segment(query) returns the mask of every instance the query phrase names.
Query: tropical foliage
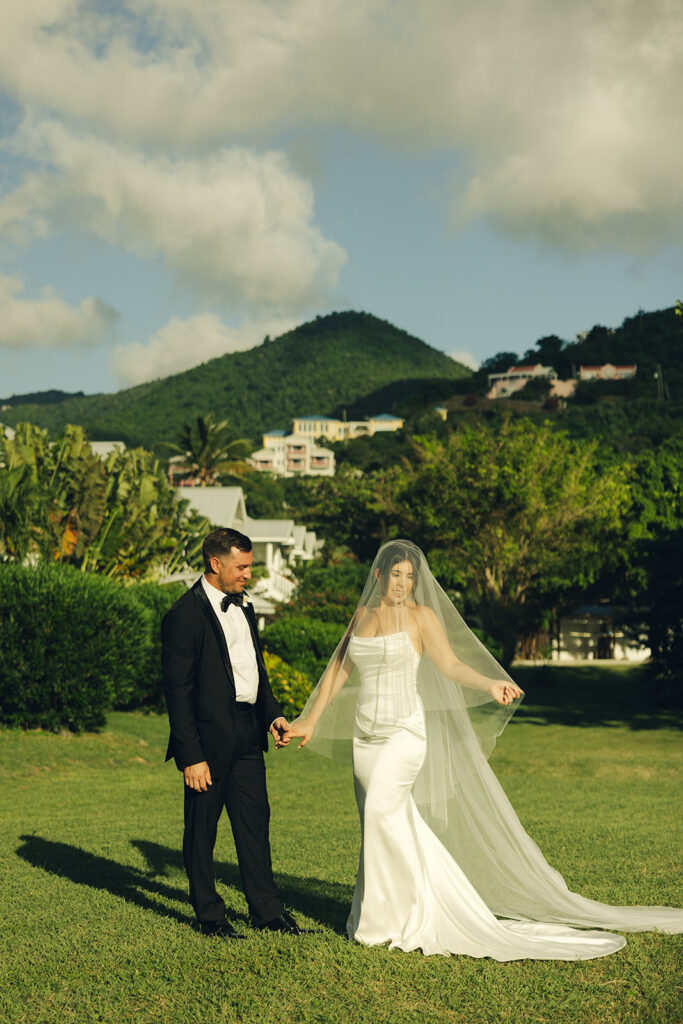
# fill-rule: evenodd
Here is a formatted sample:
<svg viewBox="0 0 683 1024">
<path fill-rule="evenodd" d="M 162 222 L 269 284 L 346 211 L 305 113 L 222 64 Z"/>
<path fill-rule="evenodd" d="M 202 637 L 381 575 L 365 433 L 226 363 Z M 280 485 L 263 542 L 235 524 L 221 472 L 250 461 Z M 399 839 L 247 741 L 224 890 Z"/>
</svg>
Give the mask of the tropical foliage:
<svg viewBox="0 0 683 1024">
<path fill-rule="evenodd" d="M 82 427 L 68 426 L 62 437 L 50 442 L 46 431 L 30 424 L 18 424 L 14 439 L 0 435 L 0 561 L 35 559 L 73 565 L 82 569 L 127 579 L 153 577 L 199 563 L 201 542 L 208 524 L 195 513 L 188 511 L 168 482 L 158 459 L 142 449 L 113 451 L 104 461 L 93 454 Z"/>
<path fill-rule="evenodd" d="M 229 422 L 225 420 L 217 422 L 212 413 L 203 416 L 199 414 L 193 422 L 184 423 L 177 444 L 169 443 L 167 447 L 185 459 L 183 464 L 188 474 L 201 486 L 214 485 L 220 482 L 233 481 L 242 477 L 249 468 L 245 460 L 252 448 L 247 440 L 234 438 Z"/>
</svg>

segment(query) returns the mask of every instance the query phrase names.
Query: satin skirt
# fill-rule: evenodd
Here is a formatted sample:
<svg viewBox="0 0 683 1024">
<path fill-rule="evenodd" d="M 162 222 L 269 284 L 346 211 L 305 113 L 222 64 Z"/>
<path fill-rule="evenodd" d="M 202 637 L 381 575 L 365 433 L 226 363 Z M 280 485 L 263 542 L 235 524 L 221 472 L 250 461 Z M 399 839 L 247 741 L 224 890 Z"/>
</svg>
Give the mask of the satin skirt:
<svg viewBox="0 0 683 1024">
<path fill-rule="evenodd" d="M 421 816 L 411 793 L 425 756 L 426 744 L 422 711 L 379 735 L 356 730 L 353 747 L 355 791 L 361 820 L 362 842 L 358 874 L 347 929 L 350 938 L 368 945 L 386 945 L 406 951 L 420 950 L 425 954 L 459 954 L 505 961 L 524 959 L 583 960 L 605 956 L 625 946 L 625 938 L 611 933 L 582 930 L 560 925 L 497 919 L 479 896 L 459 866 Z M 514 864 L 500 863 L 501 872 L 516 870 Z"/>
</svg>

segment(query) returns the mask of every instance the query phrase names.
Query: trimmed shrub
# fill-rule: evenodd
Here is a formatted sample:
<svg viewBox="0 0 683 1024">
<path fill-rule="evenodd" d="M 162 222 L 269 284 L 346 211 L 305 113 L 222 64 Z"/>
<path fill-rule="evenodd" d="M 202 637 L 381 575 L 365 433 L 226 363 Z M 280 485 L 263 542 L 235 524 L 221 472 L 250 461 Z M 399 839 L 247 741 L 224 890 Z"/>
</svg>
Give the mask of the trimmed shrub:
<svg viewBox="0 0 683 1024">
<path fill-rule="evenodd" d="M 305 616 L 287 615 L 267 626 L 262 635 L 263 646 L 270 652 L 276 654 L 294 668 L 308 676 L 313 682 L 317 682 L 345 631 L 346 626 Z"/>
<path fill-rule="evenodd" d="M 161 655 L 161 638 L 160 627 L 162 618 L 179 597 L 185 593 L 187 588 L 182 582 L 161 585 L 153 582 L 133 583 L 125 589 L 130 598 L 138 603 L 145 617 L 147 624 L 147 638 L 140 651 L 143 661 L 140 672 L 136 679 L 132 690 L 121 694 L 117 692 L 113 706 L 118 709 L 126 709 L 143 706 L 152 709 L 165 709 L 162 684 Z"/>
<path fill-rule="evenodd" d="M 281 705 L 285 717 L 291 720 L 301 711 L 312 689 L 311 680 L 303 673 L 298 671 L 275 654 L 265 651 L 263 656 L 274 696 Z"/>
<path fill-rule="evenodd" d="M 0 565 L 0 721 L 8 725 L 56 730 L 64 726 L 76 732 L 100 728 L 114 702 L 121 704 L 130 700 L 148 662 L 150 614 L 123 584 L 99 576 L 83 573 L 69 566 L 41 565 L 32 568 L 14 564 Z"/>
</svg>

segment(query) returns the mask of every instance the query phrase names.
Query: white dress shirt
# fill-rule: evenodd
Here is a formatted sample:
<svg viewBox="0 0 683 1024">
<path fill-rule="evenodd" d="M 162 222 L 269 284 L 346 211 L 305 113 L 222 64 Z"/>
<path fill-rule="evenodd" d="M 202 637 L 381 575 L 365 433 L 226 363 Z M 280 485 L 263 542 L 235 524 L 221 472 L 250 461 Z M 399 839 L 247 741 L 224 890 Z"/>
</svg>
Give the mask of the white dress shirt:
<svg viewBox="0 0 683 1024">
<path fill-rule="evenodd" d="M 220 611 L 224 593 L 207 582 L 206 578 L 202 575 L 202 585 L 223 630 L 233 671 L 237 701 L 254 704 L 257 698 L 259 676 L 252 634 L 245 614 L 241 607 L 235 604 L 229 604 L 227 612 Z"/>
</svg>

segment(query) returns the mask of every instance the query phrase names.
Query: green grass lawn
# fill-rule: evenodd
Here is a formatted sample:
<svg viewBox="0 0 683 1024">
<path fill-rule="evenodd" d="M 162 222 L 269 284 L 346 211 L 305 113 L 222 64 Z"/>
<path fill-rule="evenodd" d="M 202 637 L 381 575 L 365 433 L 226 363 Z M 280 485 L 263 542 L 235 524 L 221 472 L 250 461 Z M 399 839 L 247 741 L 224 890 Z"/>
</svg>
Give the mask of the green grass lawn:
<svg viewBox="0 0 683 1024">
<path fill-rule="evenodd" d="M 230 944 L 193 933 L 180 854 L 182 791 L 180 775 L 163 761 L 167 729 L 163 717 L 116 712 L 103 733 L 78 736 L 0 730 L 2 922 L 0 926 L 1 1022 L 79 1022 L 211 1024 L 215 1022 L 436 1022 L 540 1024 L 673 1024 L 681 1019 L 681 938 L 654 934 L 629 935 L 627 948 L 608 958 L 581 963 L 521 961 L 507 964 L 367 948 L 346 941 L 344 927 L 354 881 L 359 839 L 350 768 L 299 750 L 271 752 L 268 757 L 274 865 L 287 902 L 302 923 L 318 931 L 298 938 L 253 932 L 248 926 L 229 829 L 223 820 L 217 847 L 218 876 L 232 919 L 248 940 Z M 530 669 L 517 673 L 528 699 L 496 749 L 492 762 L 526 827 L 571 886 L 590 897 L 617 903 L 683 904 L 679 857 L 682 829 L 679 798 L 682 754 L 678 719 L 649 710 L 638 671 Z"/>
</svg>

